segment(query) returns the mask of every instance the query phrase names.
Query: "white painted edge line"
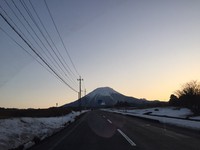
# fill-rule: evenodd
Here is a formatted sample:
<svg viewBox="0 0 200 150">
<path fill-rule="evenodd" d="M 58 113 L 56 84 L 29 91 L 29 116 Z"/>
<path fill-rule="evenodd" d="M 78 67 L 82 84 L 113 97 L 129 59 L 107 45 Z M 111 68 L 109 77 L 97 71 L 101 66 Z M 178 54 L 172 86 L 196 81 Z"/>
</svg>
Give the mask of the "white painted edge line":
<svg viewBox="0 0 200 150">
<path fill-rule="evenodd" d="M 112 121 L 108 119 L 107 120 L 111 125 L 112 123 Z"/>
<path fill-rule="evenodd" d="M 131 146 L 136 146 L 136 144 L 124 133 L 119 129 L 116 130 L 129 142 Z"/>
</svg>

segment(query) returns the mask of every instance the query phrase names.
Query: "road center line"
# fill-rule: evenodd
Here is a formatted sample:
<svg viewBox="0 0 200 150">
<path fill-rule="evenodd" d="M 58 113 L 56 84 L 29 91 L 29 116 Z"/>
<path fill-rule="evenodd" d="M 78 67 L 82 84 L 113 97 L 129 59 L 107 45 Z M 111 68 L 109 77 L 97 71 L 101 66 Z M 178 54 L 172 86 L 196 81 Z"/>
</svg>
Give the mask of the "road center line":
<svg viewBox="0 0 200 150">
<path fill-rule="evenodd" d="M 136 144 L 124 133 L 119 129 L 116 130 L 131 144 L 131 146 L 136 146 Z"/>
<path fill-rule="evenodd" d="M 112 121 L 108 119 L 107 120 L 111 125 L 112 123 Z"/>
</svg>

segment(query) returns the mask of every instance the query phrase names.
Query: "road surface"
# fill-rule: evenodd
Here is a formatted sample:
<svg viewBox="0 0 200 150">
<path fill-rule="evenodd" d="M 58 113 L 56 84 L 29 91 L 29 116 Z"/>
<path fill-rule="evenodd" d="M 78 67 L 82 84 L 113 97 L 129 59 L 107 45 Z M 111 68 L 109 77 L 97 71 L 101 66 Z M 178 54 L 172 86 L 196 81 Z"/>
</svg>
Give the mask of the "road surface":
<svg viewBox="0 0 200 150">
<path fill-rule="evenodd" d="M 33 150 L 200 150 L 200 137 L 199 133 L 196 133 L 174 127 L 169 127 L 165 125 L 158 123 L 150 121 L 132 117 L 131 117 L 98 110 L 89 112 L 82 117 L 74 123 L 59 133 L 43 141 L 37 145 L 30 149 Z"/>
</svg>

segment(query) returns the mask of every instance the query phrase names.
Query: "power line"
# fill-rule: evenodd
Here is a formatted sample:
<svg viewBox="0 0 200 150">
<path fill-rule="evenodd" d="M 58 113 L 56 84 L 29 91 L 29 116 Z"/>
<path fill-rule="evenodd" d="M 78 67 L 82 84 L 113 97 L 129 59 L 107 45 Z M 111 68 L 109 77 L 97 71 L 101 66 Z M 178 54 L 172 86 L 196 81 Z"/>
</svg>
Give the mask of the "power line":
<svg viewBox="0 0 200 150">
<path fill-rule="evenodd" d="M 14 15 L 22 25 L 28 34 L 30 35 L 34 42 L 35 42 L 45 55 L 47 59 L 46 60 L 43 56 L 43 58 L 46 62 L 48 58 L 56 69 L 57 67 L 57 71 L 59 70 L 58 68 L 51 59 L 50 57 L 49 59 L 49 57 L 44 50 L 39 44 L 34 37 L 30 32 L 25 25 L 21 20 L 16 14 L 12 7 L 10 5 L 6 0 L 4 0 L 7 5 L 10 9 Z M 33 45 L 24 34 L 23 34 L 26 39 L 32 47 L 36 50 L 36 49 Z M 18 7 L 17 6 L 16 4 L 15 6 L 18 10 L 20 13 L 21 14 L 22 14 Z M 37 49 L 37 53 L 41 55 L 41 54 Z M 8 14 L 6 12 L 6 15 L 10 18 Z M 4 11 L 5 11 L 3 8 L 3 7 L 0 8 Z M 47 48 L 45 49 L 50 53 Z M 17 25 L 15 26 L 19 28 Z M 35 35 L 37 34 L 33 31 L 35 34 Z M 15 5 L 14 1 L 13 2 Z M 24 15 L 23 17 L 25 18 Z M 13 23 L 12 19 L 11 20 Z M 52 54 L 51 56 L 53 57 Z"/>
<path fill-rule="evenodd" d="M 68 75 L 69 73 L 70 75 L 70 73 L 64 64 L 62 60 L 63 60 L 63 58 L 56 46 L 55 45 L 57 52 L 56 54 L 56 52 L 53 48 L 52 46 L 44 34 L 42 30 L 39 26 L 32 14 L 25 3 L 20 0 L 20 2 L 23 7 L 32 21 L 35 25 L 48 45 L 49 46 L 53 53 L 56 57 L 56 58 L 57 59 L 53 58 L 52 53 L 51 55 L 54 60 L 63 73 L 63 75 L 67 77 L 67 81 L 68 79 L 71 83 L 76 84 L 76 81 L 75 83 L 69 75 Z M 68 74 L 67 75 L 66 73 L 63 72 L 67 71 L 67 72 Z M 29 25 L 30 27 L 30 24 Z"/>
<path fill-rule="evenodd" d="M 47 51 L 49 53 L 47 54 L 27 28 L 26 26 L 16 14 L 12 7 L 10 5 L 6 0 L 4 0 L 7 5 L 10 9 L 14 15 L 22 25 L 26 31 L 31 37 L 37 45 L 43 52 L 45 54 L 45 58 L 34 46 L 34 45 L 18 26 L 7 13 L 2 7 L 0 7 L 3 11 L 6 16 L 6 17 L 5 17 L 1 12 L 1 16 L 6 22 L 28 46 L 34 53 L 47 67 L 47 69 L 36 57 L 35 59 L 45 68 L 57 78 L 66 84 L 73 90 L 76 92 L 78 92 L 64 80 L 63 75 L 67 77 L 67 80 L 69 80 L 76 85 L 78 83 L 74 82 L 73 77 L 76 76 L 70 68 L 63 57 L 62 56 L 59 51 L 52 39 L 46 28 L 42 22 L 38 14 L 30 0 L 29 0 L 31 8 L 35 13 L 47 36 L 47 37 L 44 34 L 38 23 L 35 19 L 26 3 L 25 4 L 24 0 L 20 0 L 20 2 L 26 12 L 29 16 L 32 21 L 30 24 L 29 21 L 31 20 L 26 19 L 24 12 L 22 14 L 22 9 L 18 7 L 14 0 L 11 0 L 13 4 L 28 25 L 29 27 L 40 42 Z M 37 34 L 33 27 L 32 28 L 32 22 L 33 22 L 43 37 L 56 56 L 59 61 L 62 65 L 61 67 L 54 57 Z M 57 27 L 48 7 L 46 3 L 49 14 L 53 22 L 55 28 L 64 47 L 67 53 L 68 53 Z M 18 45 L 23 49 L 26 50 L 18 42 L 7 33 L 8 36 Z M 49 38 L 51 42 L 58 52 L 56 53 L 47 38 L 48 37 Z M 69 54 L 68 56 L 73 66 L 75 71 L 78 73 L 74 65 L 70 56 Z M 67 71 L 68 75 L 66 74 L 62 68 L 62 67 L 63 67 Z M 64 73 L 58 73 L 58 70 L 60 70 Z M 7 16 L 12 23 L 12 25 L 7 18 L 6 19 Z M 46 58 L 52 62 L 50 63 L 49 63 Z M 54 68 L 50 65 L 53 64 Z M 31 54 L 31 53 L 27 51 L 27 52 Z M 50 54 L 51 58 L 49 56 Z M 54 64 L 56 63 L 57 65 Z"/>
<path fill-rule="evenodd" d="M 57 72 L 59 69 L 60 71 L 64 73 L 58 73 L 60 74 L 59 76 L 63 75 L 61 76 L 63 76 L 67 75 L 63 72 L 65 72 L 61 66 L 58 62 L 54 57 L 52 54 L 41 39 L 40 38 L 39 36 L 33 28 L 27 19 L 26 20 L 25 14 L 22 13 L 22 12 L 17 5 L 14 0 L 11 0 L 15 7 L 23 18 L 28 25 L 29 27 L 40 42 L 45 49 L 46 49 L 48 53 L 51 57 L 53 60 L 53 61 L 51 60 L 43 49 L 44 48 L 42 48 L 39 46 L 48 59 L 52 62 L 55 68 L 57 68 Z M 58 56 L 56 54 L 51 46 L 52 45 L 49 45 L 51 49 L 52 49 L 54 54 L 56 55 L 58 60 L 60 61 Z M 27 28 L 26 29 L 31 36 L 33 39 L 33 37 L 30 32 L 29 32 Z M 54 60 L 55 64 L 53 62 Z M 42 58 L 41 54 L 40 55 Z M 57 67 L 56 66 L 57 64 Z"/>
<path fill-rule="evenodd" d="M 64 48 L 67 54 L 74 69 L 79 76 L 80 76 L 71 58 L 67 49 L 61 36 L 59 32 L 55 22 L 52 15 L 50 10 L 47 4 L 46 0 L 44 0 L 45 4 L 46 7 L 48 11 L 52 21 L 57 32 L 61 41 Z"/>
<path fill-rule="evenodd" d="M 0 3 L 0 8 L 2 9 L 5 14 L 10 20 L 18 30 L 21 34 L 25 37 L 25 36 L 21 30 L 13 20 L 4 9 L 1 5 Z M 7 2 L 8 1 L 4 0 L 6 3 L 7 5 Z M 2 30 L 3 30 L 3 29 L 2 28 Z M 27 40 L 28 40 L 28 39 L 27 38 Z M 29 42 L 30 44 L 30 41 Z"/>
<path fill-rule="evenodd" d="M 44 68 L 51 74 L 55 77 L 62 82 L 58 77 L 54 74 L 44 65 L 32 54 L 28 51 L 20 44 L 19 45 L 19 41 L 18 43 L 14 38 L 11 38 L 13 37 L 9 35 L 4 29 L 0 27 L 0 29 L 3 33 L 4 31 L 4 35 L 5 34 L 15 43 L 24 51 L 34 59 Z"/>
<path fill-rule="evenodd" d="M 6 0 L 4 0 L 7 5 L 18 20 L 23 26 L 29 34 L 29 36 L 30 34 L 32 38 L 40 48 L 40 49 L 44 50 L 41 48 L 43 47 L 40 47 L 40 46 L 32 35 L 28 30 L 21 20 L 20 19 L 16 14 L 10 5 Z M 0 3 L 0 8 L 2 9 L 5 14 L 15 26 L 18 30 L 19 32 L 20 30 L 21 34 L 25 37 L 23 38 L 27 38 L 26 39 L 29 43 L 30 44 L 31 44 L 34 49 L 36 48 L 32 45 L 34 44 L 29 41 L 31 40 L 29 40 L 18 26 L 8 14 L 3 8 Z M 6 31 L 1 28 L 2 31 L 14 41 L 14 42 L 27 52 L 28 52 L 28 51 L 24 49 L 21 45 L 19 45 L 20 44 L 15 41 L 17 40 L 13 40 L 15 39 L 11 37 Z"/>
<path fill-rule="evenodd" d="M 37 17 L 40 23 L 44 29 L 48 37 L 51 41 L 54 46 L 57 50 L 58 52 L 58 48 L 57 47 L 53 41 L 51 37 L 43 23 L 36 10 L 35 9 L 35 8 L 32 3 L 31 0 L 29 0 L 30 5 Z M 69 73 L 72 77 L 73 75 L 76 76 L 72 71 L 68 65 L 65 60 L 62 56 L 62 55 L 59 54 L 67 67 L 69 70 L 68 74 Z"/>
<path fill-rule="evenodd" d="M 0 30 L 5 34 L 12 40 L 20 47 L 33 58 L 36 60 L 38 59 L 35 59 L 35 57 L 21 45 L 11 36 L 7 33 L 9 32 L 7 32 L 2 28 L 0 26 Z"/>
<path fill-rule="evenodd" d="M 34 37 L 33 37 L 31 33 L 30 35 L 30 33 L 26 27 L 22 22 L 18 16 L 16 14 L 10 5 L 7 1 L 8 0 L 4 0 L 4 1 L 14 15 L 17 19 L 22 25 L 24 28 L 29 34 L 36 43 L 38 46 L 39 46 L 37 42 L 38 41 L 35 41 Z M 1 5 L 1 8 L 6 15 L 15 26 L 18 30 L 18 31 L 22 32 L 21 33 L 24 37 L 24 39 L 25 37 L 28 42 L 29 40 L 29 42 L 33 47 L 33 45 L 30 41 L 25 35 L 22 31 L 13 20 L 6 12 Z"/>
<path fill-rule="evenodd" d="M 20 0 L 20 2 L 23 7 L 33 22 L 43 37 L 53 52 L 53 53 L 56 57 L 58 61 L 59 62 L 56 62 L 59 67 L 63 73 L 63 75 L 67 77 L 67 81 L 68 80 L 73 83 L 73 81 L 65 72 L 64 74 L 65 70 L 64 72 L 63 68 L 68 72 L 69 72 L 65 66 L 62 61 L 54 50 L 52 46 L 49 42 L 47 38 L 45 36 L 42 30 L 39 26 L 32 14 L 28 8 L 26 4 L 27 3 L 25 3 Z M 57 51 L 61 57 L 61 55 L 60 53 L 57 48 Z"/>
<path fill-rule="evenodd" d="M 26 31 L 31 37 L 33 40 L 41 50 L 45 53 L 45 51 L 43 49 L 32 35 L 25 25 L 21 20 L 16 14 L 12 7 L 10 5 L 6 0 L 4 0 L 7 5 L 10 9 L 14 15 L 22 25 L 23 27 Z M 29 42 L 33 47 L 33 45 L 23 33 L 23 32 L 21 33 L 25 36 L 23 37 L 27 39 L 27 41 L 29 41 Z M 17 24 L 16 27 L 18 28 Z M 20 28 L 19 31 L 21 31 Z M 3 9 L 2 6 L 1 8 Z M 8 15 L 7 16 L 10 18 Z M 12 19 L 11 20 L 13 23 Z"/>
<path fill-rule="evenodd" d="M 20 44 L 18 44 L 20 43 L 16 41 L 13 37 L 8 34 L 8 32 L 7 32 L 2 28 L 0 26 L 0 30 L 5 34 L 15 43 L 24 51 L 34 59 L 43 67 L 50 73 L 58 79 L 61 80 L 56 76 L 46 67 L 32 54 L 27 50 Z"/>
<path fill-rule="evenodd" d="M 72 90 L 75 92 L 78 92 L 73 88 L 61 77 L 59 75 L 45 60 L 37 53 L 37 50 L 36 52 L 34 48 L 33 50 L 33 48 L 21 35 L 10 23 L 2 13 L 0 11 L 0 15 L 3 19 L 11 28 L 25 43 L 34 53 L 50 70 L 65 84 Z"/>
<path fill-rule="evenodd" d="M 39 16 L 35 10 L 35 8 L 34 11 L 35 13 L 43 27 L 45 31 L 48 36 L 48 37 L 51 41 L 51 42 L 56 49 L 57 53 L 54 50 L 52 46 L 44 34 L 42 30 L 39 26 L 39 25 L 33 16 L 31 12 L 28 7 L 24 1 L 22 3 L 22 0 L 20 0 L 20 2 L 28 14 L 31 19 L 38 29 L 45 40 L 49 46 L 52 50 L 56 57 L 63 67 L 65 69 L 69 75 L 69 77 L 65 72 L 65 74 L 67 77 L 71 82 L 76 84 L 76 81 L 75 83 L 70 72 L 68 69 L 70 69 L 67 64 L 66 62 L 64 65 L 65 60 L 64 62 L 64 59 L 60 53 L 57 47 L 50 36 L 42 22 L 40 18 L 39 17 Z M 32 3 L 29 1 L 31 4 L 31 6 L 33 6 Z M 66 64 L 67 66 L 67 67 L 65 66 Z M 35 7 L 31 7 L 33 8 Z"/>
</svg>

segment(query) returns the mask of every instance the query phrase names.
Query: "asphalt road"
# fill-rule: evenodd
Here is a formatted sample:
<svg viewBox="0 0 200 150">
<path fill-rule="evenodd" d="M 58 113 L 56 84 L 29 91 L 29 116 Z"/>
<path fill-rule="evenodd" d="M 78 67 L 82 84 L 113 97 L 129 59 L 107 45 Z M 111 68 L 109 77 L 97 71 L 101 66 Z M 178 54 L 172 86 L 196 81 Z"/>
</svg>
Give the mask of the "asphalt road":
<svg viewBox="0 0 200 150">
<path fill-rule="evenodd" d="M 98 110 L 89 112 L 82 117 L 74 123 L 59 133 L 43 141 L 37 145 L 30 149 L 33 150 L 200 150 L 200 137 L 199 133 L 196 133 L 186 130 L 175 127 L 171 127 L 158 123 L 146 120 L 121 115 L 102 111 Z"/>
</svg>

